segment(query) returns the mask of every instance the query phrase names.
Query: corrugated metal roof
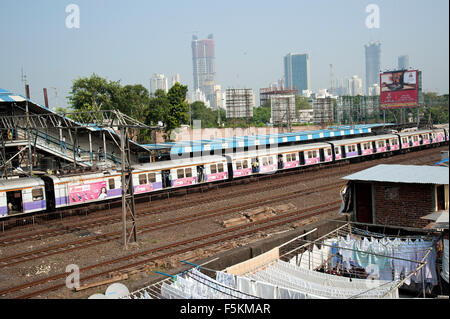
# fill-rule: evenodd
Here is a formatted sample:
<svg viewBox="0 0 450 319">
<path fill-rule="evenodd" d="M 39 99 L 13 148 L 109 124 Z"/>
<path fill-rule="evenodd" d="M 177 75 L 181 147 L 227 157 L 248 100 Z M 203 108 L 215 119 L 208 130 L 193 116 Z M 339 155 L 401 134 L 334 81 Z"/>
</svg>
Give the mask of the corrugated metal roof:
<svg viewBox="0 0 450 319">
<path fill-rule="evenodd" d="M 433 166 L 403 165 L 391 165 L 381 164 L 342 178 L 348 180 L 371 181 L 381 182 L 404 183 L 436 184 L 449 184 L 449 167 Z"/>
</svg>

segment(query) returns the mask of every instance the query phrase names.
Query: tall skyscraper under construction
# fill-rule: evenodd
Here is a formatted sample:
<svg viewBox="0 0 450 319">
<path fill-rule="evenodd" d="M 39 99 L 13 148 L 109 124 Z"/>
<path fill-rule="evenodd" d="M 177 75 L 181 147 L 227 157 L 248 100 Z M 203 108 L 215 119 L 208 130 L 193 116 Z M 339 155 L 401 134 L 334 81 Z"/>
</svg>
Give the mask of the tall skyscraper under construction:
<svg viewBox="0 0 450 319">
<path fill-rule="evenodd" d="M 365 72 L 366 80 L 365 87 L 366 95 L 369 95 L 369 89 L 375 84 L 379 84 L 380 80 L 379 75 L 380 77 L 381 65 L 381 42 L 371 42 L 365 45 Z"/>
<path fill-rule="evenodd" d="M 205 95 L 208 100 L 212 103 L 211 107 L 217 107 L 214 105 L 215 97 L 215 59 L 215 49 L 213 35 L 211 34 L 205 39 L 199 40 L 197 36 L 193 35 L 191 44 L 192 48 L 193 69 L 194 91 L 200 89 Z"/>
</svg>

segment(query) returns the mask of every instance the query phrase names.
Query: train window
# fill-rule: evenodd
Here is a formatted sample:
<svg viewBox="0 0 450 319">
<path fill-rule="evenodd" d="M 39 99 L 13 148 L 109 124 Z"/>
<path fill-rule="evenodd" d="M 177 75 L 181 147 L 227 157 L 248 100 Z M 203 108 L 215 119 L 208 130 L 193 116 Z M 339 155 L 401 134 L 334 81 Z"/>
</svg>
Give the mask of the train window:
<svg viewBox="0 0 450 319">
<path fill-rule="evenodd" d="M 186 168 L 185 171 L 185 177 L 192 177 L 192 169 L 190 168 Z"/>
<path fill-rule="evenodd" d="M 308 154 L 308 158 L 312 158 L 312 151 L 308 151 L 307 156 Z"/>
<path fill-rule="evenodd" d="M 236 169 L 238 170 L 242 169 L 242 163 L 240 162 L 236 162 Z"/>
<path fill-rule="evenodd" d="M 379 147 L 384 147 L 385 146 L 384 141 L 379 141 Z"/>
<path fill-rule="evenodd" d="M 244 169 L 248 168 L 248 164 L 247 160 L 243 160 L 242 165 Z"/>
<path fill-rule="evenodd" d="M 156 181 L 156 174 L 154 173 L 149 173 L 148 175 L 148 179 L 149 183 L 155 183 Z"/>
<path fill-rule="evenodd" d="M 215 164 L 211 164 L 210 166 L 211 174 L 213 174 L 217 173 L 217 168 Z"/>
<path fill-rule="evenodd" d="M 332 151 L 330 148 L 326 149 L 327 155 L 327 156 L 331 156 L 332 155 Z"/>
<path fill-rule="evenodd" d="M 177 178 L 179 179 L 184 178 L 184 169 L 177 169 Z"/>
<path fill-rule="evenodd" d="M 109 189 L 115 189 L 115 183 L 114 178 L 110 178 L 108 181 L 109 185 Z"/>
<path fill-rule="evenodd" d="M 41 188 L 35 188 L 37 189 L 32 189 L 32 195 L 33 201 L 43 200 L 43 189 Z"/>
<path fill-rule="evenodd" d="M 268 160 L 269 164 L 272 165 L 273 163 L 273 157 L 269 157 Z"/>
<path fill-rule="evenodd" d="M 295 159 L 292 158 L 294 154 L 288 154 L 287 153 L 286 158 L 288 162 L 295 160 Z"/>
<path fill-rule="evenodd" d="M 414 141 L 418 141 L 418 136 L 414 136 L 413 139 Z"/>
<path fill-rule="evenodd" d="M 139 183 L 140 185 L 145 184 L 147 184 L 147 178 L 146 174 L 140 174 L 139 177 Z"/>
<path fill-rule="evenodd" d="M 224 168 L 223 163 L 220 163 L 216 166 L 218 166 L 218 172 L 223 172 L 224 170 Z"/>
<path fill-rule="evenodd" d="M 391 142 L 392 145 L 397 145 L 398 144 L 397 139 L 392 139 Z"/>
<path fill-rule="evenodd" d="M 335 147 L 335 154 L 340 154 L 340 150 L 339 147 Z"/>
<path fill-rule="evenodd" d="M 317 151 L 313 151 L 312 154 L 314 158 L 317 158 Z"/>
<path fill-rule="evenodd" d="M 267 166 L 268 164 L 268 162 L 267 157 L 264 157 L 263 160 L 263 166 Z"/>
</svg>

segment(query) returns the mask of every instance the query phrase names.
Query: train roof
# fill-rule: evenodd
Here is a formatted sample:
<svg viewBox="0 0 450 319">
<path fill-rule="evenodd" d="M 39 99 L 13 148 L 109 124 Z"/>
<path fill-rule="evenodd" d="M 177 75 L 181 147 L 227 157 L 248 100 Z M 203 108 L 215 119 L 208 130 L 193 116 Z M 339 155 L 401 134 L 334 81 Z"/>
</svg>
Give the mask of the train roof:
<svg viewBox="0 0 450 319">
<path fill-rule="evenodd" d="M 418 131 L 402 132 L 398 133 L 399 136 L 406 136 L 418 134 L 430 133 L 434 131 L 435 130 L 416 130 Z"/>
<path fill-rule="evenodd" d="M 5 179 L 0 179 L 0 190 L 4 190 L 22 188 L 40 186 L 44 185 L 44 181 L 43 180 L 39 178 L 29 177 L 25 177 L 21 178 Z"/>
<path fill-rule="evenodd" d="M 386 134 L 382 135 L 378 135 L 366 137 L 362 137 L 358 138 L 341 140 L 330 142 L 337 146 L 351 144 L 368 142 L 369 141 L 375 141 L 385 139 L 395 138 L 398 137 L 394 134 Z"/>
<path fill-rule="evenodd" d="M 143 164 L 133 165 L 133 170 L 157 170 L 173 168 L 187 166 L 197 165 L 201 165 L 209 163 L 220 162 L 225 162 L 226 158 L 222 156 L 214 155 L 207 155 L 203 156 L 191 158 L 177 159 L 148 163 Z"/>
<path fill-rule="evenodd" d="M 241 158 L 245 158 L 259 156 L 263 156 L 283 153 L 294 152 L 305 150 L 310 150 L 327 147 L 331 147 L 331 145 L 327 143 L 313 143 L 311 144 L 307 144 L 291 146 L 279 147 L 267 149 L 252 150 L 248 151 L 226 154 L 232 159 Z"/>
</svg>

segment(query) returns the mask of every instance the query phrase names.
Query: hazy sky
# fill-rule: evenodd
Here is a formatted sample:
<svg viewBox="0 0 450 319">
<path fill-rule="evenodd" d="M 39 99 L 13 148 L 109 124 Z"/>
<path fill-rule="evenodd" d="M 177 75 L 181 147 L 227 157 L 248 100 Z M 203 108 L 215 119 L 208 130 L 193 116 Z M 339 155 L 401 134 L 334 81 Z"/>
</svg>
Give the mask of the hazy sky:
<svg viewBox="0 0 450 319">
<path fill-rule="evenodd" d="M 55 91 L 52 87 L 56 88 L 61 106 L 67 106 L 66 98 L 74 79 L 95 73 L 110 80 L 121 80 L 122 84 L 141 84 L 148 88 L 152 73 L 163 73 L 169 78 L 179 72 L 182 83 L 191 87 L 193 82 L 191 40 L 194 33 L 202 39 L 212 32 L 215 40 L 216 62 L 216 81 L 224 89 L 228 87 L 252 87 L 257 95 L 259 88 L 266 87 L 283 76 L 283 56 L 290 52 L 310 54 L 312 89 L 327 88 L 330 82 L 330 64 L 334 64 L 334 76 L 340 78 L 356 75 L 365 80 L 364 44 L 372 40 L 381 41 L 381 69 L 396 68 L 398 55 L 409 54 L 410 66 L 423 70 L 423 89 L 436 91 L 441 94 L 449 93 L 449 0 L 397 0 L 393 1 L 333 0 L 226 0 L 173 0 L 169 1 L 137 0 L 124 1 L 110 0 L 0 0 L 1 15 L 0 24 L 0 87 L 24 95 L 21 73 L 22 66 L 28 78 L 32 99 L 43 105 L 42 87 L 48 88 L 50 104 L 56 105 Z M 80 28 L 67 29 L 65 7 L 72 3 L 78 5 L 80 12 Z M 380 10 L 380 28 L 368 29 L 365 23 L 368 14 L 365 8 L 370 4 L 377 4 Z"/>
</svg>

